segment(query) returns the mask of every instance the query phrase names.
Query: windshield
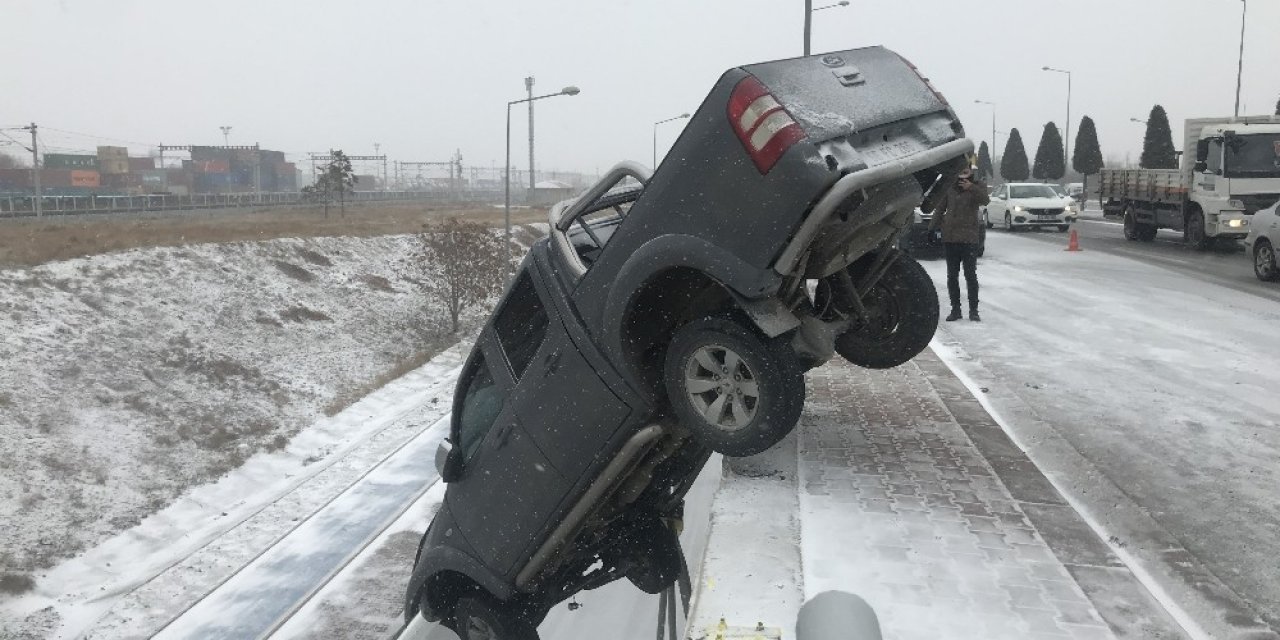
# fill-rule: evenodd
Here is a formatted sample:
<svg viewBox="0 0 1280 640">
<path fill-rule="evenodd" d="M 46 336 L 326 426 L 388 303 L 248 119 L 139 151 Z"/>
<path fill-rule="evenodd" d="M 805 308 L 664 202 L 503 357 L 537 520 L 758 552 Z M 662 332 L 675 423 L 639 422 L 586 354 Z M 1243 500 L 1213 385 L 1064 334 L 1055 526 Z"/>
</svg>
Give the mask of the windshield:
<svg viewBox="0 0 1280 640">
<path fill-rule="evenodd" d="M 1014 199 L 1047 198 L 1054 198 L 1061 197 L 1054 187 L 1049 185 L 1016 185 L 1010 187 L 1010 197 Z"/>
<path fill-rule="evenodd" d="M 1280 134 L 1252 134 L 1233 137 L 1227 144 L 1225 177 L 1280 177 Z"/>
</svg>

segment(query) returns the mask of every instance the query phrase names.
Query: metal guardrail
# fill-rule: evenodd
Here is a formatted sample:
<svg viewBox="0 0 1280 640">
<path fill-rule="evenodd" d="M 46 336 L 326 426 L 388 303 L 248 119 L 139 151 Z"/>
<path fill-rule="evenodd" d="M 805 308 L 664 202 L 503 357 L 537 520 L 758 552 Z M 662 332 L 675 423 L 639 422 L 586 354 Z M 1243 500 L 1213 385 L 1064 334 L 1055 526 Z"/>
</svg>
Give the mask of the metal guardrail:
<svg viewBox="0 0 1280 640">
<path fill-rule="evenodd" d="M 49 216 L 175 211 L 190 211 L 211 209 L 319 205 L 324 203 L 308 199 L 298 192 L 242 194 L 150 195 L 123 196 L 47 195 L 41 198 L 43 214 Z M 501 197 L 500 191 L 446 191 L 354 192 L 346 199 L 346 203 L 410 201 L 417 202 L 458 202 L 471 203 L 492 202 Z M 0 197 L 0 218 L 35 217 L 35 196 L 10 195 Z"/>
</svg>

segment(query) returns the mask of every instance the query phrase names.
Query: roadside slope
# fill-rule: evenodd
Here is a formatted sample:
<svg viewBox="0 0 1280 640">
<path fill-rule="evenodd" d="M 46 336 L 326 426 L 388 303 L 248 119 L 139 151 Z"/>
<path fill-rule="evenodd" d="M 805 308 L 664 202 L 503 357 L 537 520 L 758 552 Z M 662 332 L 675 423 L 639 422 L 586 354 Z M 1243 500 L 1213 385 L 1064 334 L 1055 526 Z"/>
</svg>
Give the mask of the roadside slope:
<svg viewBox="0 0 1280 640">
<path fill-rule="evenodd" d="M 257 452 L 281 449 L 297 431 L 423 361 L 451 339 L 437 332 L 439 313 L 413 283 L 415 238 L 403 235 L 368 238 L 314 238 L 143 249 L 58 262 L 34 268 L 0 270 L 0 461 L 0 581 L 0 598 L 27 590 L 38 570 L 128 527 L 170 502 L 187 487 L 211 481 Z"/>
</svg>

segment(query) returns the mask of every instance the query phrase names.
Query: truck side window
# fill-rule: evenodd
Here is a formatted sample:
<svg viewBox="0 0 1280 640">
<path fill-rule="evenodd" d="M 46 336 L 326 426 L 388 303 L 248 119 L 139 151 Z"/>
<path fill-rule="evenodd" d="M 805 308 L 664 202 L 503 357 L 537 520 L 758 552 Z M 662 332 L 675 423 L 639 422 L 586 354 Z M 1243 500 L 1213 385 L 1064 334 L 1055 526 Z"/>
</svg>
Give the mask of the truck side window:
<svg viewBox="0 0 1280 640">
<path fill-rule="evenodd" d="M 520 275 L 503 307 L 494 318 L 494 325 L 496 334 L 516 380 L 520 379 L 545 338 L 548 324 L 548 317 L 527 270 Z"/>
<path fill-rule="evenodd" d="M 470 372 L 466 386 L 460 418 L 459 441 L 458 445 L 463 452 L 463 462 L 469 461 L 493 424 L 501 411 L 504 399 L 499 388 L 495 383 L 483 356 L 479 356 Z"/>
<path fill-rule="evenodd" d="M 1223 168 L 1222 162 L 1223 158 L 1223 140 L 1220 138 L 1215 138 L 1210 140 L 1208 156 L 1206 160 L 1207 168 L 1208 173 L 1220 174 Z"/>
</svg>

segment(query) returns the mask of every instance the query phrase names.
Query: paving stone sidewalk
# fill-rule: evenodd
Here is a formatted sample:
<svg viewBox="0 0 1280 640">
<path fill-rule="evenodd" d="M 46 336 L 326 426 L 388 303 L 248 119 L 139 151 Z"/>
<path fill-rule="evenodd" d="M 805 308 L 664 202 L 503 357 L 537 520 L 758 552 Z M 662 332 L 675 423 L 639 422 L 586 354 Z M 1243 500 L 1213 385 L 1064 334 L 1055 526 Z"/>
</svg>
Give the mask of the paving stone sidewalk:
<svg viewBox="0 0 1280 640">
<path fill-rule="evenodd" d="M 862 595 L 877 610 L 886 640 L 1077 638 L 1082 639 L 1185 638 L 1178 626 L 1018 448 L 931 350 L 910 363 L 889 371 L 871 371 L 836 361 L 808 374 L 809 396 L 799 435 L 800 535 L 805 597 L 833 588 Z"/>
</svg>

